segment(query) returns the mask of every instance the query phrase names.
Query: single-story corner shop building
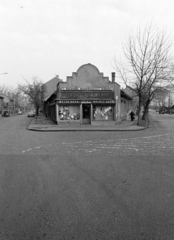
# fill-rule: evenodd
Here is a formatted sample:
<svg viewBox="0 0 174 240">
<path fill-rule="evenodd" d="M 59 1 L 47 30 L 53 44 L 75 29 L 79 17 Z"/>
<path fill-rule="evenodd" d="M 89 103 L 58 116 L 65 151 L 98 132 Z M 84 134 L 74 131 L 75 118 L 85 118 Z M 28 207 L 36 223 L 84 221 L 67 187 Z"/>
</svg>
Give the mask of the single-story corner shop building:
<svg viewBox="0 0 174 240">
<path fill-rule="evenodd" d="M 115 82 L 115 73 L 112 73 L 112 77 L 111 82 L 108 77 L 104 77 L 102 72 L 101 74 L 97 67 L 91 64 L 85 64 L 80 67 L 72 76 L 68 77 L 66 82 L 61 81 L 57 84 L 57 88 L 55 92 L 44 102 L 44 113 L 58 124 L 87 124 L 96 125 L 105 123 L 110 124 L 115 124 L 119 122 L 127 117 L 127 112 L 131 109 L 132 103 L 132 98 L 122 90 L 120 90 L 120 85 Z"/>
</svg>

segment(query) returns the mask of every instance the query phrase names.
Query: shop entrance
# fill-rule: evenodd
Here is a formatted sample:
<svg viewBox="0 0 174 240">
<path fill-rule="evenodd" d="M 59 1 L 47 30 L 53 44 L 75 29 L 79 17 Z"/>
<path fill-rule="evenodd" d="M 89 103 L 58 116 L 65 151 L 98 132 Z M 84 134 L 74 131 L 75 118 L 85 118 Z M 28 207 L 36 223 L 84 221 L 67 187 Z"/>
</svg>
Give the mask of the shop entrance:
<svg viewBox="0 0 174 240">
<path fill-rule="evenodd" d="M 91 114 L 91 105 L 89 104 L 82 104 L 82 124 L 90 124 L 91 123 L 90 119 L 91 121 L 91 116 L 90 118 Z"/>
</svg>

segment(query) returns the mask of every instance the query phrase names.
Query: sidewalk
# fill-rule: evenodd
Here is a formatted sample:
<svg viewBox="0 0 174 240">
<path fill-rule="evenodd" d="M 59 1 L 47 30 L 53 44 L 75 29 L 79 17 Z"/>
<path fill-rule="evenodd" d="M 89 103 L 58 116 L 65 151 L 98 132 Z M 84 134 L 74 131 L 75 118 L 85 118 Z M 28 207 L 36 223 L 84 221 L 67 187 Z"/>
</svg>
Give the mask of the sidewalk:
<svg viewBox="0 0 174 240">
<path fill-rule="evenodd" d="M 77 125 L 75 126 L 67 124 L 68 125 L 58 125 L 54 123 L 51 119 L 46 119 L 45 116 L 42 115 L 37 118 L 32 118 L 32 119 L 27 129 L 33 131 L 51 132 L 68 131 L 136 131 L 143 130 L 146 128 L 142 126 L 138 126 L 133 122 L 129 120 L 125 120 L 118 124 L 114 125 L 100 125 L 96 126 L 90 125 Z"/>
</svg>

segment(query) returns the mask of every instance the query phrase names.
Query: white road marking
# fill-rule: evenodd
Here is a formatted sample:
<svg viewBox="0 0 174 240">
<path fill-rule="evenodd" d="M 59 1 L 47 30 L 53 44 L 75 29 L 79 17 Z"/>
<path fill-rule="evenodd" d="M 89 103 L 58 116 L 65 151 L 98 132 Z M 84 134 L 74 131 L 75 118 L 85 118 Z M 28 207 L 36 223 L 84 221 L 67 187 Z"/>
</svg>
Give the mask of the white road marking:
<svg viewBox="0 0 174 240">
<path fill-rule="evenodd" d="M 31 148 L 30 148 L 25 151 L 31 151 L 33 149 Z"/>
<path fill-rule="evenodd" d="M 143 137 L 127 138 L 118 139 L 112 140 L 113 139 L 101 140 L 93 140 L 95 141 L 89 140 L 85 141 L 69 142 L 56 143 L 40 146 L 38 146 L 31 148 L 23 150 L 22 153 L 25 153 L 34 150 L 38 149 L 38 150 L 42 148 L 42 149 L 53 146 L 54 147 L 63 145 L 66 146 L 72 150 L 77 149 L 75 150 L 81 151 L 85 151 L 97 153 L 95 152 L 101 152 L 101 149 L 107 149 L 105 150 L 114 149 L 120 151 L 129 150 L 133 150 L 137 152 L 140 150 L 141 151 L 150 146 L 152 151 L 161 149 L 165 150 L 166 149 L 174 149 L 174 146 L 171 146 L 172 139 L 170 133 L 165 134 L 157 135 Z M 157 138 L 157 141 L 155 141 L 155 145 L 152 146 L 152 142 L 149 140 L 153 138 Z M 143 139 L 147 141 L 141 142 L 139 141 Z M 163 142 L 159 141 L 162 137 Z M 96 148 L 94 150 L 92 146 Z M 166 136 L 168 136 L 167 140 Z"/>
</svg>

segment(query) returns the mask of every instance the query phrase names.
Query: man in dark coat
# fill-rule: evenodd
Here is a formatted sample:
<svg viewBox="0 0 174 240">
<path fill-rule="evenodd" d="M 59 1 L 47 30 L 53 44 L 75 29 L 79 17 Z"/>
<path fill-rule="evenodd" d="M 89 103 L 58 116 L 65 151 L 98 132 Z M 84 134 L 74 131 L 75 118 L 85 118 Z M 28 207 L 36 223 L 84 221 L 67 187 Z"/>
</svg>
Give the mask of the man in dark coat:
<svg viewBox="0 0 174 240">
<path fill-rule="evenodd" d="M 135 116 L 134 112 L 132 110 L 130 113 L 131 121 L 132 121 L 135 119 L 134 115 Z"/>
</svg>

